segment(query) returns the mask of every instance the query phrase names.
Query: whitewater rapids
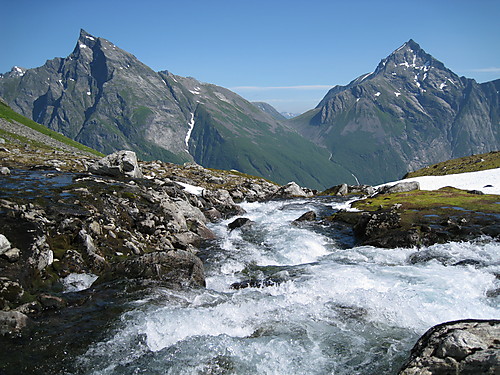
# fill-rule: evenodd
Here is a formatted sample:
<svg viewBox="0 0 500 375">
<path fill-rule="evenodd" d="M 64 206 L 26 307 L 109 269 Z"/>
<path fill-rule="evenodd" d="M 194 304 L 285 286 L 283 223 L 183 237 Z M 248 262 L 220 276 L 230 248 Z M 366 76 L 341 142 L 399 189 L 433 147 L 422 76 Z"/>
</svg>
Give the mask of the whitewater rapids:
<svg viewBox="0 0 500 375">
<path fill-rule="evenodd" d="M 94 344 L 83 354 L 76 359 L 77 367 L 86 374 L 396 374 L 418 337 L 435 324 L 458 319 L 500 319 L 500 283 L 497 276 L 500 272 L 500 243 L 484 238 L 473 242 L 438 245 L 422 249 L 384 249 L 366 246 L 346 248 L 325 226 L 306 224 L 297 226 L 290 223 L 310 209 L 322 215 L 346 206 L 346 202 L 333 198 L 242 204 L 247 213 L 243 216 L 255 221 L 250 227 L 228 231 L 228 220 L 211 226 L 220 239 L 200 252 L 206 266 L 207 288 L 176 291 L 158 288 L 142 299 L 131 302 L 129 308 L 107 334 L 107 339 Z M 271 287 L 232 289 L 230 284 L 250 279 L 271 278 L 281 280 Z M 412 255 L 418 251 L 436 255 L 430 260 L 416 263 Z"/>
</svg>

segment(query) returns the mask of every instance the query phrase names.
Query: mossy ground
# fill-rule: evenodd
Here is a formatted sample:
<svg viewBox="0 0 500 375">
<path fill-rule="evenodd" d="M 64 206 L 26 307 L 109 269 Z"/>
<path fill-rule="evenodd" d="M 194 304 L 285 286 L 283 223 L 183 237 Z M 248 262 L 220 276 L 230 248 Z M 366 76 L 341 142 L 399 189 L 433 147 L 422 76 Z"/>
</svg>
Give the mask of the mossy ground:
<svg viewBox="0 0 500 375">
<path fill-rule="evenodd" d="M 469 221 L 473 221 L 478 217 L 484 218 L 485 215 L 496 215 L 500 214 L 500 195 L 481 195 L 471 194 L 466 191 L 448 187 L 440 189 L 433 191 L 427 191 L 419 190 L 410 192 L 379 195 L 375 197 L 362 200 L 353 203 L 353 207 L 365 211 L 374 211 L 382 209 L 389 209 L 397 205 L 399 213 L 401 211 L 401 222 L 404 227 L 425 223 L 426 224 L 442 221 L 449 218 L 463 218 Z"/>
<path fill-rule="evenodd" d="M 490 213 L 500 213 L 500 196 L 496 195 L 481 195 L 471 194 L 466 191 L 457 189 L 450 187 L 446 187 L 432 191 L 418 190 L 404 193 L 384 194 L 358 201 L 353 203 L 353 207 L 363 210 L 372 211 L 382 208 L 389 208 L 397 204 L 401 204 L 401 210 L 416 210 L 420 211 L 431 210 L 445 210 L 452 209 L 456 211 L 458 207 L 463 210 Z"/>
</svg>

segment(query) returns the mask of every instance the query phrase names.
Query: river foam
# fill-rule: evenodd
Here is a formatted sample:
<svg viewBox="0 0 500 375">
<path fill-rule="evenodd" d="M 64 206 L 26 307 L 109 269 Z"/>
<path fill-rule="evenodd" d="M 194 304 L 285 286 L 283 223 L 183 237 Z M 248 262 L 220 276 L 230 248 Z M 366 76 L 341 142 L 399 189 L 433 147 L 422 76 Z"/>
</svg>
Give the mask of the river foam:
<svg viewBox="0 0 500 375">
<path fill-rule="evenodd" d="M 497 276 L 500 272 L 500 243 L 484 238 L 473 242 L 441 244 L 421 249 L 383 249 L 367 246 L 344 249 L 309 225 L 297 226 L 290 224 L 303 213 L 310 210 L 336 209 L 344 203 L 326 200 L 300 200 L 292 203 L 284 201 L 245 204 L 246 216 L 256 223 L 246 229 L 227 230 L 228 220 L 212 226 L 220 239 L 204 252 L 207 275 L 207 289 L 176 291 L 159 289 L 147 299 L 136 301 L 109 333 L 108 339 L 94 345 L 79 359 L 81 367 L 89 374 L 323 374 L 395 374 L 417 338 L 433 325 L 446 321 L 466 318 L 487 319 L 500 318 L 499 283 Z M 270 278 L 282 280 L 274 286 L 234 290 L 229 287 L 233 282 L 253 278 Z"/>
</svg>

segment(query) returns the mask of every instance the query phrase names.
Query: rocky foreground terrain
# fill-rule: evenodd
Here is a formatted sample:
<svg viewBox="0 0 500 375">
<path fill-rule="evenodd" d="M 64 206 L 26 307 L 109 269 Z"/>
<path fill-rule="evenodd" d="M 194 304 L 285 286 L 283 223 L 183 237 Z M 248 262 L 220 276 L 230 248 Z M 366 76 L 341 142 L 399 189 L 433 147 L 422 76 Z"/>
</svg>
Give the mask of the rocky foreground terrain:
<svg viewBox="0 0 500 375">
<path fill-rule="evenodd" d="M 245 212 L 234 202 L 262 200 L 295 196 L 312 196 L 312 192 L 293 183 L 280 187 L 273 183 L 236 172 L 209 170 L 194 164 L 182 166 L 159 162 L 138 163 L 133 152 L 125 151 L 115 153 L 101 160 L 89 156 L 58 151 L 33 150 L 29 145 L 21 149 L 15 144 L 4 145 L 0 150 L 2 161 L 2 192 L 0 198 L 0 264 L 1 274 L 0 305 L 2 317 L 1 334 L 19 332 L 28 322 L 28 315 L 65 307 L 69 303 L 59 296 L 64 286 L 64 278 L 73 273 L 97 275 L 100 282 L 123 278 L 158 280 L 170 287 L 194 286 L 201 287 L 205 285 L 202 261 L 195 255 L 201 242 L 215 237 L 205 223 Z"/>
<path fill-rule="evenodd" d="M 197 255 L 200 244 L 215 237 L 206 223 L 244 214 L 237 202 L 313 196 L 317 192 L 302 188 L 293 183 L 282 186 L 234 171 L 209 170 L 195 164 L 178 165 L 156 161 L 138 163 L 134 153 L 126 151 L 117 152 L 102 159 L 81 151 L 38 146 L 8 136 L 0 139 L 0 275 L 0 333 L 6 339 L 20 336 L 42 316 L 89 302 L 90 297 L 81 298 L 64 290 L 78 290 L 78 286 L 71 285 L 71 275 L 77 274 L 91 276 L 97 285 L 124 280 L 135 280 L 138 288 L 151 280 L 170 288 L 201 287 L 205 286 L 203 262 Z M 442 335 L 442 326 L 431 332 L 441 332 L 439 338 L 426 334 L 414 349 L 403 374 L 438 373 L 491 373 L 500 363 L 500 344 L 495 336 L 498 326 L 497 320 L 462 324 L 459 331 L 453 325 Z M 399 226 L 401 215 L 392 203 L 388 213 L 358 213 L 355 222 L 341 213 L 338 219 L 330 219 L 330 225 L 354 223 L 354 228 L 363 226 L 362 235 L 354 231 L 365 243 L 369 232 L 379 235 L 390 222 L 389 229 Z M 334 190 L 335 194 L 369 194 L 374 192 L 372 188 L 339 186 Z M 324 220 L 307 214 L 302 220 Z M 387 232 L 387 237 L 394 237 L 394 232 Z M 425 233 L 420 225 L 418 233 Z M 408 246 L 419 245 L 410 241 Z"/>
</svg>

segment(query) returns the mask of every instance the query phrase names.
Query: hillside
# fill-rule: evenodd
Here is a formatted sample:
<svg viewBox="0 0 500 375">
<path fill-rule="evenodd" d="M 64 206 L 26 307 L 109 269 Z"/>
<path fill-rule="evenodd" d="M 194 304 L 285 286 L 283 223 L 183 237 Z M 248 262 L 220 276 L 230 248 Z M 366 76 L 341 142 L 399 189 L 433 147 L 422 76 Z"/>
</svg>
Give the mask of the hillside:
<svg viewBox="0 0 500 375">
<path fill-rule="evenodd" d="M 491 169 L 500 168 L 500 151 L 493 151 L 488 153 L 476 155 L 467 156 L 442 162 L 416 170 L 405 175 L 405 178 L 409 178 L 423 176 L 438 176 L 461 173 L 472 172 Z"/>
<path fill-rule="evenodd" d="M 82 154 L 92 156 L 102 156 L 102 154 L 69 138 L 47 128 L 15 112 L 5 103 L 0 98 L 0 137 L 6 142 L 22 144 L 43 149 L 63 150 L 72 152 L 78 154 Z"/>
</svg>

